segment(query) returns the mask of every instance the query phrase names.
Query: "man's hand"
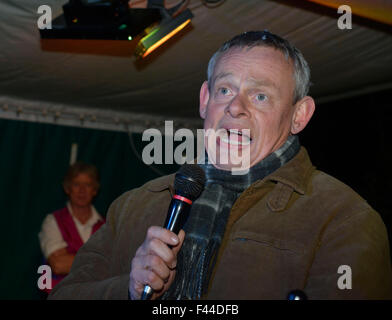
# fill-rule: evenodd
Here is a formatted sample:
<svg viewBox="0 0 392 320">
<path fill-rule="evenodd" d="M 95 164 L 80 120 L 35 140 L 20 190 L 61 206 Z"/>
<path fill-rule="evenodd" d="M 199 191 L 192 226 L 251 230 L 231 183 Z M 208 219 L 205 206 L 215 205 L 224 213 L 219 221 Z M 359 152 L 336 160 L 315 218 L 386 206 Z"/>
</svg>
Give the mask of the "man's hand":
<svg viewBox="0 0 392 320">
<path fill-rule="evenodd" d="M 153 226 L 148 229 L 146 238 L 142 245 L 138 249 L 135 256 L 132 261 L 129 286 L 130 295 L 132 300 L 140 299 L 142 293 L 145 285 L 149 285 L 154 291 L 151 299 L 155 299 L 163 294 L 169 288 L 173 281 L 175 276 L 175 270 L 177 263 L 177 255 L 183 243 L 185 237 L 185 233 L 182 229 L 177 236 L 172 232 L 159 226 Z M 169 244 L 173 248 L 168 248 Z"/>
</svg>

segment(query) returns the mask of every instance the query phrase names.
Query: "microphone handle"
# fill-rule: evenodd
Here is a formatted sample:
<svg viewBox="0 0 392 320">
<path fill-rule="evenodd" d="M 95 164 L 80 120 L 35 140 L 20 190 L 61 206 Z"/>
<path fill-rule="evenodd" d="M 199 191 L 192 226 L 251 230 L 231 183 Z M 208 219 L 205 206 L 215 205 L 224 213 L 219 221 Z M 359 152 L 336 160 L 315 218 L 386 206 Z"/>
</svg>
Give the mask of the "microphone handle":
<svg viewBox="0 0 392 320">
<path fill-rule="evenodd" d="M 169 207 L 168 214 L 165 221 L 164 228 L 178 234 L 181 229 L 185 223 L 189 215 L 190 209 L 192 202 L 188 199 L 182 197 L 176 194 L 172 199 Z M 141 296 L 141 300 L 150 300 L 153 293 L 153 289 L 149 285 L 145 285 L 144 289 Z"/>
<path fill-rule="evenodd" d="M 177 235 L 181 229 L 184 225 L 189 215 L 190 208 L 192 203 L 189 199 L 176 195 L 172 199 L 169 207 L 168 214 L 165 221 L 164 228 L 171 231 Z"/>
</svg>

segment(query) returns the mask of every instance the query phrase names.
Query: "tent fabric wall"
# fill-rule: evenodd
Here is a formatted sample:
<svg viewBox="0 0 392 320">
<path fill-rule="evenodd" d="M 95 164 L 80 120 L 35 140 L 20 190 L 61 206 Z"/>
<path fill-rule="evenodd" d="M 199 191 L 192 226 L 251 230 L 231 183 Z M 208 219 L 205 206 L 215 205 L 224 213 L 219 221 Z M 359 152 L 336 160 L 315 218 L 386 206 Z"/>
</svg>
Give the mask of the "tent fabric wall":
<svg viewBox="0 0 392 320">
<path fill-rule="evenodd" d="M 99 193 L 94 202 L 98 211 L 105 216 L 110 203 L 125 191 L 139 186 L 160 175 L 142 162 L 132 149 L 128 133 L 107 131 L 9 120 L 0 120 L 0 206 L 2 231 L 0 235 L 1 250 L 2 254 L 0 272 L 1 293 L 0 299 L 35 299 L 40 297 L 37 287 L 38 274 L 37 269 L 42 262 L 37 233 L 46 214 L 65 205 L 66 197 L 61 187 L 62 180 L 69 163 L 72 142 L 78 144 L 78 160 L 95 164 L 100 172 L 101 186 Z M 132 134 L 133 144 L 137 152 L 141 153 L 143 145 L 140 134 Z M 174 172 L 179 168 L 175 165 L 160 166 L 158 169 L 162 174 Z"/>
<path fill-rule="evenodd" d="M 392 87 L 390 75 L 392 71 L 392 40 L 390 26 L 386 30 L 364 23 L 363 19 L 353 16 L 353 29 L 341 31 L 337 26 L 338 14 L 336 10 L 302 0 L 227 0 L 215 8 L 208 8 L 199 0 L 190 0 L 189 7 L 194 15 L 191 27 L 175 37 L 166 45 L 159 49 L 141 64 L 137 63 L 133 56 L 134 43 L 130 41 L 100 40 L 41 40 L 37 25 L 38 7 L 43 4 L 51 6 L 54 17 L 62 13 L 62 6 L 67 0 L 42 0 L 38 1 L 24 0 L 1 0 L 0 5 L 0 32 L 3 36 L 0 46 L 0 94 L 21 99 L 88 108 L 92 110 L 100 109 L 165 116 L 167 120 L 176 117 L 199 119 L 198 104 L 200 86 L 206 78 L 206 72 L 209 59 L 222 43 L 237 34 L 245 31 L 266 29 L 287 38 L 303 52 L 311 67 L 313 84 L 310 94 L 318 99 L 336 99 L 336 95 L 361 94 L 362 90 L 378 90 Z M 303 3 L 313 6 L 304 8 Z"/>
</svg>

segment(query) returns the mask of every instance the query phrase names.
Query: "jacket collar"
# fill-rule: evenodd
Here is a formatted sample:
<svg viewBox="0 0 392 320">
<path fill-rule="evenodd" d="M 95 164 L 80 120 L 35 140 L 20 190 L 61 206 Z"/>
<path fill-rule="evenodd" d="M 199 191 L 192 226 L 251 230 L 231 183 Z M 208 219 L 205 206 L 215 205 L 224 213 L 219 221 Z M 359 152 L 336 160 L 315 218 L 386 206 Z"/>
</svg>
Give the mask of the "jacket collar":
<svg viewBox="0 0 392 320">
<path fill-rule="evenodd" d="M 294 190 L 302 195 L 306 193 L 307 185 L 311 174 L 315 169 L 310 160 L 308 153 L 304 147 L 301 148 L 297 155 L 292 159 L 284 165 L 265 178 L 264 180 L 267 180 L 279 182 L 290 187 Z"/>
<path fill-rule="evenodd" d="M 147 183 L 147 186 L 146 186 L 149 191 L 156 192 L 160 192 L 169 189 L 172 194 L 174 194 L 174 181 L 175 173 L 169 175 L 167 175 L 153 180 Z"/>
</svg>

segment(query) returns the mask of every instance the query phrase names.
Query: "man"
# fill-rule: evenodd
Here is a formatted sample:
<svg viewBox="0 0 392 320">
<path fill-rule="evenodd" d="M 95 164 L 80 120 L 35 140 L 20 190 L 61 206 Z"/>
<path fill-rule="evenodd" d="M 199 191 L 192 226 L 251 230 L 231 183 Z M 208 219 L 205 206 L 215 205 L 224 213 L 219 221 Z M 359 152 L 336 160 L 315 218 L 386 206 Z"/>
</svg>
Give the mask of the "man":
<svg viewBox="0 0 392 320">
<path fill-rule="evenodd" d="M 146 284 L 154 290 L 153 299 L 286 299 L 288 294 L 295 289 L 302 290 L 309 299 L 383 299 L 391 297 L 392 280 L 388 240 L 384 224 L 377 213 L 349 187 L 313 167 L 306 151 L 299 143 L 296 134 L 305 128 L 315 109 L 314 100 L 308 96 L 310 74 L 308 65 L 300 52 L 284 39 L 265 31 L 244 33 L 225 43 L 211 59 L 208 68 L 208 81 L 203 83 L 200 93 L 200 114 L 204 121 L 204 129 L 227 132 L 226 138 L 220 137 L 206 142 L 207 157 L 216 159 L 213 163 L 202 164 L 207 180 L 205 190 L 192 206 L 190 217 L 178 236 L 162 228 L 173 191 L 173 175 L 156 179 L 137 189 L 125 193 L 113 203 L 109 210 L 108 222 L 79 252 L 69 276 L 52 294 L 51 298 L 139 299 Z M 235 150 L 249 160 L 249 171 L 241 175 L 233 175 L 234 161 L 221 161 Z"/>
<path fill-rule="evenodd" d="M 42 252 L 52 270 L 53 277 L 52 282 L 52 288 L 59 283 L 70 270 L 75 256 L 80 247 L 88 240 L 92 233 L 96 232 L 103 224 L 104 220 L 98 213 L 92 204 L 93 199 L 97 193 L 99 188 L 99 181 L 98 172 L 95 166 L 79 162 L 70 166 L 65 176 L 63 184 L 64 190 L 69 199 L 65 207 L 51 214 L 47 215 L 43 222 L 39 237 Z"/>
</svg>

